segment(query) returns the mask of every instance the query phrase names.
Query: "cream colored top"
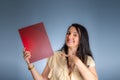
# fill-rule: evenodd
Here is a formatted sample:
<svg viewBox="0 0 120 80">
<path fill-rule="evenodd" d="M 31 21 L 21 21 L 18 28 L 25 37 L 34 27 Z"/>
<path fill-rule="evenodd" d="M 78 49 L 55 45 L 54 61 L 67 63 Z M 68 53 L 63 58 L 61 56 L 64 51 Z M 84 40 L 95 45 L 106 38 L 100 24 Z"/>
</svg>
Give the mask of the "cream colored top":
<svg viewBox="0 0 120 80">
<path fill-rule="evenodd" d="M 71 74 L 70 76 L 68 73 L 67 61 L 65 57 L 64 57 L 60 55 L 64 52 L 60 51 L 56 51 L 58 52 L 55 52 L 53 56 L 51 56 L 48 60 L 48 65 L 50 68 L 50 73 L 48 74 L 48 78 L 51 80 L 83 80 L 80 73 L 79 72 L 79 71 L 75 65 L 75 67 L 72 73 Z M 89 56 L 88 55 L 87 65 L 89 65 L 89 67 L 95 66 L 95 63 L 93 59 Z"/>
</svg>

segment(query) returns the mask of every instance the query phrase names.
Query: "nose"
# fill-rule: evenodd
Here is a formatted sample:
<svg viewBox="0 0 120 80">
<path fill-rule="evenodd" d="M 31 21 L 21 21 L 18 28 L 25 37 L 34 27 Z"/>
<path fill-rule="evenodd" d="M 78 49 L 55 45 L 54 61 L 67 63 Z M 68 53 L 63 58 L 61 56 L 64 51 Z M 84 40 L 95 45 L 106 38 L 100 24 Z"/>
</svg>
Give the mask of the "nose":
<svg viewBox="0 0 120 80">
<path fill-rule="evenodd" d="M 68 35 L 68 38 L 71 39 L 72 39 L 72 34 Z"/>
</svg>

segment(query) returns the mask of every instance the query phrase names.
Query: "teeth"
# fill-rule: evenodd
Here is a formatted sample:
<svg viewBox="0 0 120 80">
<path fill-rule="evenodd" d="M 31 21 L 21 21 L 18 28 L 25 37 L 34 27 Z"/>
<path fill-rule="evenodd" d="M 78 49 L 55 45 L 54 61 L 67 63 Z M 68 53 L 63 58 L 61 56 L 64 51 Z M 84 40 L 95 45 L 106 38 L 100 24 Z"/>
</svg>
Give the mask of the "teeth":
<svg viewBox="0 0 120 80">
<path fill-rule="evenodd" d="M 72 41 L 67 41 L 70 43 L 72 43 Z"/>
<path fill-rule="evenodd" d="M 69 43 L 72 43 L 73 41 L 68 40 Z"/>
</svg>

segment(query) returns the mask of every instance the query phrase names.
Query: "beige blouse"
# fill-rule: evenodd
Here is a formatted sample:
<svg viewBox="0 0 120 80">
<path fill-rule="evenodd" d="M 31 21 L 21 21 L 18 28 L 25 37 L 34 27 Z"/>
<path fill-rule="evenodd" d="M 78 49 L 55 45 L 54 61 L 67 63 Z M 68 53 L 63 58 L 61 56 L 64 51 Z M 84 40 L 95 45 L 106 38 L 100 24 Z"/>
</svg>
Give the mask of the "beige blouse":
<svg viewBox="0 0 120 80">
<path fill-rule="evenodd" d="M 75 65 L 75 67 L 72 73 L 71 74 L 71 75 L 68 74 L 67 61 L 65 57 L 64 57 L 60 55 L 64 52 L 60 51 L 58 51 L 54 53 L 54 55 L 49 58 L 47 63 L 48 63 L 49 68 L 50 66 L 50 73 L 48 74 L 48 78 L 51 80 L 83 80 L 80 73 L 79 72 L 79 71 Z M 93 59 L 89 56 L 88 55 L 87 65 L 89 65 L 89 67 L 95 66 L 95 63 Z"/>
</svg>

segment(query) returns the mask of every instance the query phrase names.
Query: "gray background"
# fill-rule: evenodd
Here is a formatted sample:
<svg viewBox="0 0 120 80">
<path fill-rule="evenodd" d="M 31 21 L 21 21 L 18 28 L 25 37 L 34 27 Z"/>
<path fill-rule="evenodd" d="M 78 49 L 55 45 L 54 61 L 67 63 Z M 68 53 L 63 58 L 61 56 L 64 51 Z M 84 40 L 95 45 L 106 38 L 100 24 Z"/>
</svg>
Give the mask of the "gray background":
<svg viewBox="0 0 120 80">
<path fill-rule="evenodd" d="M 22 44 L 18 33 L 18 29 L 26 26 L 40 22 L 44 22 L 46 30 L 48 34 L 53 50 L 55 51 L 57 50 L 63 45 L 66 31 L 69 25 L 75 22 L 75 23 L 79 23 L 85 26 L 88 30 L 90 39 L 90 43 L 93 54 L 95 58 L 97 73 L 98 71 L 99 80 L 120 80 L 120 69 L 119 71 L 120 65 L 120 34 L 120 0 L 0 0 L 0 80 L 32 80 L 31 74 L 30 73 L 27 69 L 27 65 L 23 59 L 22 54 L 23 45 Z M 41 73 L 43 70 L 46 63 L 46 59 L 42 60 L 34 63 L 36 67 L 37 70 Z"/>
</svg>

